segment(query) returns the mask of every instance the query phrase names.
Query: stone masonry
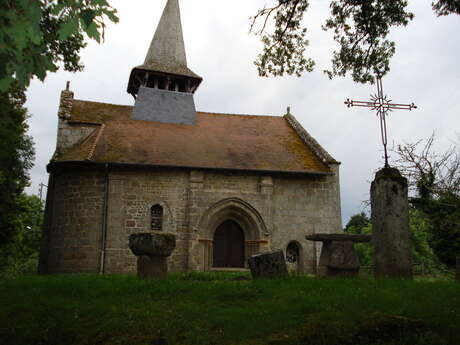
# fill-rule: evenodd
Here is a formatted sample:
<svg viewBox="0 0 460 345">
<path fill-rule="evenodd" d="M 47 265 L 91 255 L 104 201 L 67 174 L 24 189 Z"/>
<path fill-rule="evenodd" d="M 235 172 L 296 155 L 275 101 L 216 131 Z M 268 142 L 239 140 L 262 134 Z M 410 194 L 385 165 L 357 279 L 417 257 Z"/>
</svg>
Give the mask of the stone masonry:
<svg viewBox="0 0 460 345">
<path fill-rule="evenodd" d="M 384 168 L 376 173 L 375 178 L 371 185 L 371 208 L 372 212 L 371 217 L 372 221 L 374 253 L 374 274 L 376 278 L 412 278 L 412 259 L 409 220 L 408 188 L 407 181 L 396 168 Z"/>
<path fill-rule="evenodd" d="M 219 224 L 228 219 L 236 220 L 243 229 L 246 241 L 245 258 L 263 251 L 286 248 L 289 242 L 295 241 L 301 245 L 301 266 L 305 272 L 314 272 L 320 248 L 305 239 L 305 234 L 337 232 L 341 227 L 338 176 L 338 165 L 335 165 L 335 175 L 314 177 L 308 176 L 283 175 L 271 176 L 264 174 L 237 172 L 219 172 L 203 170 L 177 169 L 125 170 L 108 167 L 108 196 L 104 264 L 104 273 L 130 273 L 136 271 L 136 258 L 127 247 L 130 234 L 150 231 L 149 209 L 153 204 L 160 204 L 164 210 L 163 227 L 162 232 L 176 234 L 176 249 L 168 261 L 170 271 L 207 270 L 212 268 L 212 244 L 213 232 Z M 53 220 L 47 231 L 48 241 L 45 252 L 50 253 L 46 259 L 48 272 L 98 272 L 101 268 L 104 189 L 104 172 L 96 170 L 83 172 L 70 169 L 53 174 L 54 185 L 50 191 L 53 195 Z"/>
</svg>

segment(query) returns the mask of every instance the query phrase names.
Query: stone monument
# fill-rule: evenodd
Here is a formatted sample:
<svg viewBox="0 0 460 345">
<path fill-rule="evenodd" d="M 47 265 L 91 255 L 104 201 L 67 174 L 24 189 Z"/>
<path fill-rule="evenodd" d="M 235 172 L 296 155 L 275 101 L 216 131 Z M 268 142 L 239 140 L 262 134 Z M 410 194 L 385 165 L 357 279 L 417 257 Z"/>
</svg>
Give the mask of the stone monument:
<svg viewBox="0 0 460 345">
<path fill-rule="evenodd" d="M 371 242 L 372 235 L 335 234 L 315 234 L 306 236 L 306 240 L 319 241 L 323 243 L 318 267 L 317 272 L 318 276 L 329 277 L 357 277 L 360 269 L 360 265 L 357 253 L 354 247 L 354 243 L 363 242 Z"/>
<path fill-rule="evenodd" d="M 166 277 L 168 272 L 167 259 L 172 253 L 176 245 L 176 240 L 175 235 L 171 234 L 145 233 L 136 233 L 129 236 L 129 247 L 133 253 L 133 254 L 137 256 L 137 274 L 140 279 L 161 279 Z"/>
<path fill-rule="evenodd" d="M 373 233 L 374 257 L 374 277 L 379 278 L 412 278 L 412 268 L 411 245 L 409 225 L 409 212 L 407 179 L 403 177 L 396 168 L 385 167 L 377 172 L 374 180 L 371 185 L 371 216 Z"/>
<path fill-rule="evenodd" d="M 252 277 L 255 279 L 260 278 L 276 278 L 284 276 L 288 273 L 283 251 L 281 250 L 277 250 L 268 252 L 251 256 L 248 260 L 249 267 L 250 267 Z"/>
</svg>

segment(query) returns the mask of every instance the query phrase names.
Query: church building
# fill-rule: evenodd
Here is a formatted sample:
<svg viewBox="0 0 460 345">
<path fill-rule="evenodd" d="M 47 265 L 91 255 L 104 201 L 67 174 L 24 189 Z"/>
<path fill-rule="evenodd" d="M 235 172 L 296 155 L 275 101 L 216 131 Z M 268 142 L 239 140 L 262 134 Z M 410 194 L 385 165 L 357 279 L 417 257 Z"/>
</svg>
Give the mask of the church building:
<svg viewBox="0 0 460 345">
<path fill-rule="evenodd" d="M 130 234 L 142 232 L 160 232 L 176 234 L 176 248 L 168 261 L 170 271 L 241 269 L 247 268 L 247 259 L 254 254 L 276 249 L 284 250 L 289 267 L 300 272 L 315 272 L 318 256 L 319 245 L 305 239 L 306 235 L 317 233 L 333 233 L 341 230 L 339 165 L 299 123 L 289 111 L 283 116 L 256 116 L 199 112 L 195 110 L 194 95 L 203 79 L 187 67 L 178 0 L 168 0 L 143 64 L 132 69 L 126 90 L 136 99 L 134 106 L 109 104 L 76 99 L 68 87 L 62 92 L 58 114 L 57 148 L 48 166 L 49 180 L 39 269 L 41 273 L 130 273 L 136 271 L 136 258 L 127 247 Z"/>
</svg>

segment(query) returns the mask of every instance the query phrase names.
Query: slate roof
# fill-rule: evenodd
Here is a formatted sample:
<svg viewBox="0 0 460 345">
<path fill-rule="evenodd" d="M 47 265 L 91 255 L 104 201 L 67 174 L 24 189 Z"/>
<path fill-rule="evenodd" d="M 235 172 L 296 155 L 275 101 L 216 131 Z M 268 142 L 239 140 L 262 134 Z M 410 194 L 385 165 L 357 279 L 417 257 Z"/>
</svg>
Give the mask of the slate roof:
<svg viewBox="0 0 460 345">
<path fill-rule="evenodd" d="M 271 116 L 237 115 L 197 112 L 197 125 L 187 125 L 135 120 L 130 118 L 133 107 L 85 101 L 74 99 L 69 123 L 75 126 L 93 124 L 98 124 L 97 129 L 86 138 L 71 148 L 53 157 L 53 162 L 80 161 L 103 162 L 161 166 L 187 167 L 221 169 L 269 171 L 329 174 L 331 170 L 324 158 L 318 155 L 318 149 L 305 142 L 285 117 Z"/>
</svg>

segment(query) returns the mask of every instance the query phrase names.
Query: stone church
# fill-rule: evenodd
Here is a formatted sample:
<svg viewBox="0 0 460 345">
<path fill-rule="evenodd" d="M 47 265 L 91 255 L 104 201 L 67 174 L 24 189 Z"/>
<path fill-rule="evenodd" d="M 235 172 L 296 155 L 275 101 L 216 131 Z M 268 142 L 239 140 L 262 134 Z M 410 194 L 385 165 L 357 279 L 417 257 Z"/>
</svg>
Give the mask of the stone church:
<svg viewBox="0 0 460 345">
<path fill-rule="evenodd" d="M 178 0 L 168 0 L 143 64 L 132 69 L 126 90 L 135 98 L 135 106 L 118 105 L 79 100 L 69 88 L 62 92 L 58 115 L 57 148 L 48 166 L 49 180 L 39 271 L 43 273 L 135 273 L 136 258 L 128 248 L 128 235 L 140 232 L 165 232 L 176 234 L 177 246 L 169 260 L 169 269 L 173 271 L 228 269 L 244 269 L 251 255 L 273 249 L 284 249 L 290 269 L 312 273 L 316 266 L 318 249 L 314 243 L 306 240 L 305 235 L 316 233 L 332 233 L 341 229 L 339 165 L 307 132 L 289 112 L 283 116 L 255 116 L 196 112 L 193 96 L 203 79 L 187 67 Z"/>
</svg>

